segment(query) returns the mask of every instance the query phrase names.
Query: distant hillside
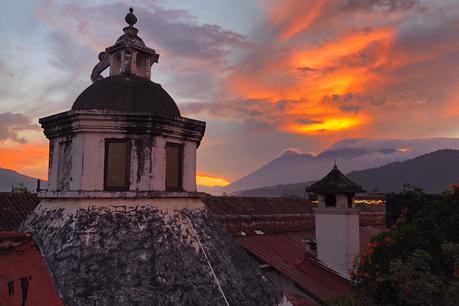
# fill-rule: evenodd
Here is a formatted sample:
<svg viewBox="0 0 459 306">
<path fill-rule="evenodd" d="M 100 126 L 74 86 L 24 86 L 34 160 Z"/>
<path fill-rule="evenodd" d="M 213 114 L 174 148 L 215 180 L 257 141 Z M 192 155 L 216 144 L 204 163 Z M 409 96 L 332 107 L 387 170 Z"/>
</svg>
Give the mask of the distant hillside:
<svg viewBox="0 0 459 306">
<path fill-rule="evenodd" d="M 393 162 L 400 162 L 426 154 L 435 150 L 448 149 L 459 149 L 459 138 L 427 138 L 425 139 L 345 139 L 335 143 L 326 150 L 315 156 L 293 150 L 288 150 L 258 169 L 222 188 L 215 190 L 215 193 L 231 193 L 239 191 L 281 184 L 292 184 L 316 180 L 322 177 L 331 167 L 335 160 L 340 169 L 345 173 L 383 166 Z"/>
<path fill-rule="evenodd" d="M 426 193 L 440 193 L 448 189 L 448 185 L 459 183 L 459 150 L 439 150 L 404 162 L 397 162 L 389 164 L 385 166 L 359 171 L 352 172 L 347 175 L 350 179 L 358 183 L 368 191 L 376 189 L 380 192 L 399 192 L 402 188 L 403 184 L 408 183 L 423 189 Z"/>
<path fill-rule="evenodd" d="M 428 193 L 440 193 L 448 189 L 448 185 L 452 184 L 459 183 L 459 150 L 440 150 L 401 162 L 395 162 L 379 167 L 358 171 L 353 171 L 347 174 L 349 178 L 359 184 L 366 190 L 370 192 L 375 191 L 384 193 L 397 192 L 401 191 L 404 184 L 407 183 L 421 188 Z M 233 195 L 244 196 L 269 196 L 273 197 L 288 196 L 304 196 L 304 188 L 312 183 L 311 181 L 302 183 L 278 185 L 245 190 L 233 193 Z M 328 173 L 323 172 L 322 177 Z"/>
<path fill-rule="evenodd" d="M 0 168 L 0 192 L 10 192 L 12 186 L 17 184 L 22 183 L 30 190 L 36 190 L 37 179 L 29 176 L 23 175 L 15 171 L 7 169 Z M 43 185 L 42 183 L 42 188 L 46 188 L 46 183 L 45 181 Z"/>
<path fill-rule="evenodd" d="M 311 182 L 307 183 L 284 184 L 272 186 L 257 188 L 240 191 L 229 194 L 234 195 L 240 197 L 279 197 L 290 196 L 305 197 L 305 187 L 313 183 Z"/>
</svg>

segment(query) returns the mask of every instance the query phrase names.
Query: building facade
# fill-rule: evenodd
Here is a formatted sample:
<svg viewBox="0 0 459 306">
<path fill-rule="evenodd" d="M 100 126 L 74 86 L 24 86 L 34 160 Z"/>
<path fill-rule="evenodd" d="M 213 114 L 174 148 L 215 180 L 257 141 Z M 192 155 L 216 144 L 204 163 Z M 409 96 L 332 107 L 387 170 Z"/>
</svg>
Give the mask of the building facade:
<svg viewBox="0 0 459 306">
<path fill-rule="evenodd" d="M 317 245 L 317 257 L 322 263 L 343 276 L 348 277 L 356 258 L 360 254 L 359 219 L 359 215 L 360 209 L 355 207 L 354 198 L 355 193 L 359 193 L 364 192 L 360 186 L 350 180 L 339 170 L 335 164 L 332 170 L 321 180 L 306 188 L 306 192 L 317 193 L 318 203 L 318 207 L 313 209 L 315 217 L 315 233 Z"/>
</svg>

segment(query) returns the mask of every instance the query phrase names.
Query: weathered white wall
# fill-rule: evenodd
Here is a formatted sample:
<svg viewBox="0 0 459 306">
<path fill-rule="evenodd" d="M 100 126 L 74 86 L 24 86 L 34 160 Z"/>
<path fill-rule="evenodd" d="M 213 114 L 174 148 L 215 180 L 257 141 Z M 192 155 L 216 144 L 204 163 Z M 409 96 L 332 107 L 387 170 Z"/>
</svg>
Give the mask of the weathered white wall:
<svg viewBox="0 0 459 306">
<path fill-rule="evenodd" d="M 82 176 L 81 182 L 82 182 L 80 190 L 103 190 L 104 180 L 103 181 L 104 169 L 104 157 L 105 147 L 104 138 L 115 138 L 115 135 L 107 134 L 85 134 L 83 139 L 82 160 L 83 167 Z"/>
<path fill-rule="evenodd" d="M 48 191 L 104 191 L 104 170 L 105 148 L 105 139 L 112 139 L 116 138 L 123 139 L 127 138 L 131 139 L 130 190 L 135 191 L 165 191 L 166 155 L 165 147 L 167 142 L 180 143 L 184 145 L 183 160 L 183 191 L 196 192 L 196 157 L 197 143 L 190 141 L 180 141 L 162 136 L 153 137 L 147 136 L 126 135 L 125 133 L 83 133 L 75 135 L 70 141 L 63 138 L 54 140 L 53 157 L 49 173 Z M 63 171 L 60 163 L 63 157 L 61 144 L 66 140 L 71 147 L 68 151 L 72 155 L 67 157 L 71 159 L 70 169 Z M 63 190 L 57 182 L 64 179 L 69 180 L 69 189 Z"/>
<path fill-rule="evenodd" d="M 166 151 L 165 147 L 167 142 L 165 137 L 159 136 L 155 138 L 155 143 L 154 147 L 152 151 L 153 159 L 152 179 L 150 182 L 151 190 L 164 191 L 165 189 L 166 161 Z"/>
<path fill-rule="evenodd" d="M 314 209 L 315 217 L 315 225 L 318 259 L 332 269 L 339 273 L 347 276 L 352 268 L 355 258 L 359 253 L 359 220 L 358 209 L 321 208 Z"/>
<path fill-rule="evenodd" d="M 72 146 L 71 150 L 72 166 L 70 174 L 71 174 L 70 183 L 70 187 L 69 185 L 70 190 L 78 190 L 81 188 L 83 171 L 83 148 L 84 148 L 83 144 L 84 138 L 82 134 L 76 134 L 72 139 Z"/>
<path fill-rule="evenodd" d="M 57 187 L 57 163 L 58 157 L 57 159 L 58 153 L 58 139 L 52 139 L 54 140 L 50 140 L 50 150 L 49 154 L 50 156 L 49 160 L 48 179 L 48 190 L 53 191 L 55 191 Z"/>
<path fill-rule="evenodd" d="M 184 144 L 183 169 L 183 190 L 192 192 L 196 191 L 196 158 L 197 146 L 195 142 L 186 141 Z"/>
</svg>

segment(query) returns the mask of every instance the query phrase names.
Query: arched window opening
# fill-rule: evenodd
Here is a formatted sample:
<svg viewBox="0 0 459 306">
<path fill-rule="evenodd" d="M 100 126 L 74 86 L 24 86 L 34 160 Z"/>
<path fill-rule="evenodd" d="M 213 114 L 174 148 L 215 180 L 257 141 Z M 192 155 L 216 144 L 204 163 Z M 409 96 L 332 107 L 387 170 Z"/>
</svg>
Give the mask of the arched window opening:
<svg viewBox="0 0 459 306">
<path fill-rule="evenodd" d="M 167 143 L 166 146 L 166 191 L 182 191 L 183 189 L 182 181 L 183 173 L 183 145 L 174 143 Z"/>
<path fill-rule="evenodd" d="M 347 197 L 348 204 L 348 208 L 352 208 L 353 206 L 353 196 L 352 194 L 348 194 Z"/>
<path fill-rule="evenodd" d="M 146 77 L 146 60 L 145 55 L 141 53 L 137 53 L 136 58 L 136 73 L 137 75 L 142 77 Z"/>
<path fill-rule="evenodd" d="M 336 207 L 336 196 L 333 194 L 327 194 L 325 197 L 325 201 L 326 207 Z"/>
<path fill-rule="evenodd" d="M 104 189 L 110 191 L 122 191 L 129 190 L 130 184 L 130 156 L 131 144 L 129 139 L 105 139 L 105 155 L 104 178 Z"/>
<path fill-rule="evenodd" d="M 114 54 L 113 55 L 111 66 L 111 75 L 116 75 L 121 73 L 121 54 L 122 53 L 118 52 Z"/>
</svg>

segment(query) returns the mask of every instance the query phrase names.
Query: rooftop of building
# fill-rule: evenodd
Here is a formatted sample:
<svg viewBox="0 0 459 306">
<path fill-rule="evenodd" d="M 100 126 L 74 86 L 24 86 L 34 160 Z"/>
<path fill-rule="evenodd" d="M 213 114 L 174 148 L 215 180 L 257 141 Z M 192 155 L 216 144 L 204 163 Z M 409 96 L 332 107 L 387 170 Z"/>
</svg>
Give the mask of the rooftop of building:
<svg viewBox="0 0 459 306">
<path fill-rule="evenodd" d="M 315 260 L 314 253 L 305 241 L 314 239 L 315 235 L 313 208 L 315 204 L 309 200 L 296 198 L 210 197 L 203 197 L 204 202 L 210 211 L 224 226 L 245 250 L 257 259 L 290 278 L 309 296 L 311 296 L 318 302 L 345 292 L 350 286 L 349 282 L 323 266 Z M 364 205 L 358 205 L 361 209 L 360 245 L 363 252 L 369 240 L 380 232 L 384 230 L 384 205 Z M 39 201 L 35 194 L 7 193 L 0 193 L 0 198 L 7 198 L 17 208 L 11 212 L 17 215 L 16 210 L 22 212 L 20 223 L 27 214 L 31 213 L 36 204 L 30 205 Z M 84 230 L 96 230 L 93 226 L 98 226 L 97 231 L 103 234 L 107 225 L 104 220 L 110 216 L 121 221 L 127 218 L 132 213 L 128 210 L 110 214 L 104 214 L 98 217 L 98 221 Z M 297 296 L 295 305 L 308 305 L 301 296 Z M 92 218 L 98 214 L 88 211 L 89 215 L 83 219 Z M 213 246 L 209 246 L 212 253 L 216 251 Z M 161 231 L 159 226 L 155 231 Z M 82 232 L 77 229 L 82 238 Z M 57 215 L 53 219 L 60 219 Z M 257 266 L 256 261 L 251 264 Z M 211 232 L 205 231 L 207 235 Z"/>
<path fill-rule="evenodd" d="M 313 184 L 306 188 L 306 191 L 316 193 L 361 193 L 365 192 L 359 185 L 349 179 L 340 171 L 335 162 L 333 169 L 323 178 L 319 181 Z"/>
<path fill-rule="evenodd" d="M 0 192 L 0 231 L 14 231 L 19 225 L 33 210 L 37 206 L 40 201 L 36 195 L 36 194 L 25 192 Z"/>
</svg>

